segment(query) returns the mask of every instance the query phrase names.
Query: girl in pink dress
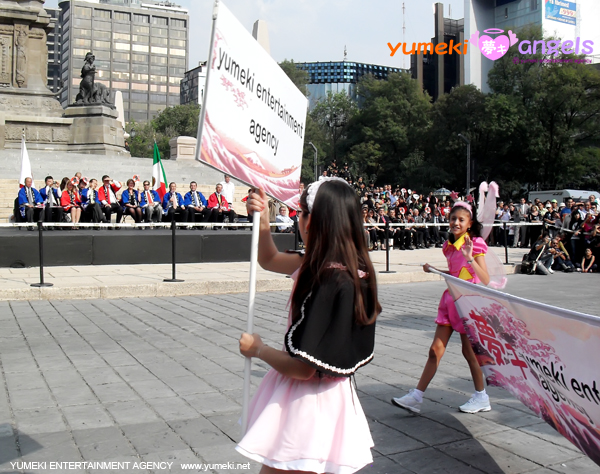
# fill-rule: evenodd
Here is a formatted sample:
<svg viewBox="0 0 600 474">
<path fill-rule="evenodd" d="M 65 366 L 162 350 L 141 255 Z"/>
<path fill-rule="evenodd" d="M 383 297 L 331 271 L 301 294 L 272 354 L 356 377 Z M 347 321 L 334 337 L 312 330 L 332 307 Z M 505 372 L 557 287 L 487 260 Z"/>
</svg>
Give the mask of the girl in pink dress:
<svg viewBox="0 0 600 474">
<path fill-rule="evenodd" d="M 392 399 L 392 404 L 416 413 L 420 413 L 424 393 L 436 372 L 453 331 L 459 332 L 462 344 L 462 352 L 469 366 L 475 387 L 475 392 L 467 403 L 459 407 L 460 412 L 473 413 L 492 410 L 485 389 L 483 375 L 451 295 L 446 289 L 440 300 L 436 322 L 437 326 L 433 342 L 430 348 L 428 359 L 417 387 L 404 396 Z M 444 272 L 461 279 L 474 283 L 488 284 L 490 280 L 485 258 L 488 248 L 481 236 L 482 225 L 478 221 L 470 204 L 460 201 L 454 204 L 449 217 L 451 238 L 443 244 L 443 251 L 448 263 L 449 270 Z M 426 273 L 431 269 L 438 270 L 426 263 L 423 268 Z"/>
<path fill-rule="evenodd" d="M 249 406 L 248 430 L 236 448 L 242 454 L 264 465 L 260 473 L 301 472 L 350 474 L 373 462 L 370 449 L 373 445 L 369 427 L 350 377 L 357 369 L 371 361 L 373 356 L 376 317 L 380 312 L 374 270 L 367 251 L 356 193 L 346 182 L 338 178 L 328 178 L 312 184 L 300 197 L 299 228 L 307 249 L 305 256 L 278 252 L 272 240 L 267 210 L 267 197 L 262 190 L 251 193 L 247 203 L 248 212 L 261 211 L 258 261 L 267 270 L 293 275 L 295 282 L 292 294 L 288 328 L 282 350 L 265 345 L 258 334 L 241 334 L 240 351 L 245 357 L 258 357 L 272 367 L 263 379 Z"/>
</svg>

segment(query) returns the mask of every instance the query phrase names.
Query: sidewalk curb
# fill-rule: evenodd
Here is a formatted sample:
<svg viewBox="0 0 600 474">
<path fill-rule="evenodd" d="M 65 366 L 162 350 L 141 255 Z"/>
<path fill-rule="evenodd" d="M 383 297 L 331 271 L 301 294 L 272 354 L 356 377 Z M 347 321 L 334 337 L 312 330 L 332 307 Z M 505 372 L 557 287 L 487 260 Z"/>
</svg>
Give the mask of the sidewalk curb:
<svg viewBox="0 0 600 474">
<path fill-rule="evenodd" d="M 68 300 L 77 299 L 112 299 L 136 297 L 162 297 L 191 296 L 248 292 L 248 281 L 242 280 L 238 281 L 203 281 L 172 283 L 163 282 L 146 284 L 111 286 L 66 287 L 56 287 L 36 288 L 32 287 L 0 289 L 0 301 Z M 436 281 L 442 281 L 442 276 L 426 273 L 419 271 L 384 274 L 377 272 L 378 283 L 382 285 Z M 260 292 L 292 290 L 292 280 L 288 278 L 258 279 L 256 291 Z M 507 265 L 507 274 L 518 273 L 521 265 L 515 265 L 512 269 Z"/>
</svg>

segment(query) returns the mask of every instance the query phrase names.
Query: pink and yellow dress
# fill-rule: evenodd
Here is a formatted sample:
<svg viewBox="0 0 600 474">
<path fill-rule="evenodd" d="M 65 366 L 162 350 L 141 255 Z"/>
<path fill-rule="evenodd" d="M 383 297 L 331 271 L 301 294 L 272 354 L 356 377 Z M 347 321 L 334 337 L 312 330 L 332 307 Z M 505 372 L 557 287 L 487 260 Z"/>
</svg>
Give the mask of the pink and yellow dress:
<svg viewBox="0 0 600 474">
<path fill-rule="evenodd" d="M 447 260 L 450 274 L 455 277 L 474 283 L 481 283 L 472 267 L 467 261 L 463 255 L 461 249 L 465 241 L 465 233 L 453 243 L 446 241 L 443 246 L 443 253 Z M 457 311 L 452 297 L 446 288 L 441 298 L 438 308 L 438 314 L 435 322 L 439 325 L 450 326 L 456 331 L 462 334 L 466 333 L 463 323 Z M 473 258 L 483 256 L 487 253 L 488 249 L 487 245 L 481 237 L 472 237 L 473 247 Z"/>
<path fill-rule="evenodd" d="M 354 287 L 348 272 L 333 269 L 333 276 L 312 290 L 304 302 L 300 317 L 293 323 L 290 314 L 284 347 L 290 355 L 318 369 L 310 380 L 299 380 L 288 377 L 272 369 L 265 375 L 250 404 L 247 432 L 236 448 L 238 452 L 253 460 L 276 469 L 307 471 L 321 473 L 352 474 L 373 461 L 370 449 L 374 445 L 368 424 L 350 377 L 358 368 L 373 360 L 375 325 L 357 326 L 354 320 Z"/>
</svg>

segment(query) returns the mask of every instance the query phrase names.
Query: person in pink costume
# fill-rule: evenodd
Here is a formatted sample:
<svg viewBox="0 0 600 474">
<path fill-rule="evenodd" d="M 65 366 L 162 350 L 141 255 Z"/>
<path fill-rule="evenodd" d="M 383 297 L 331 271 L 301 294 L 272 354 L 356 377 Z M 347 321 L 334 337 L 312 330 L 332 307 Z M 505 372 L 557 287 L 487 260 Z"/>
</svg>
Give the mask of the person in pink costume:
<svg viewBox="0 0 600 474">
<path fill-rule="evenodd" d="M 392 404 L 416 413 L 420 413 L 424 393 L 436 372 L 453 331 L 459 332 L 462 344 L 462 352 L 469 366 L 476 391 L 467 403 L 459 407 L 460 412 L 473 413 L 491 410 L 489 398 L 485 390 L 484 377 L 450 293 L 445 289 L 440 301 L 436 321 L 437 327 L 426 364 L 416 388 L 403 397 L 392 398 Z M 482 228 L 470 204 L 460 201 L 454 204 L 449 217 L 451 238 L 443 244 L 443 253 L 447 260 L 449 271 L 442 271 L 453 276 L 476 284 L 481 283 L 487 285 L 491 282 L 485 257 L 488 249 L 484 240 L 480 237 Z M 442 272 L 426 263 L 422 269 L 428 273 L 432 269 Z"/>
<path fill-rule="evenodd" d="M 357 369 L 370 362 L 373 356 L 376 317 L 380 312 L 374 268 L 369 258 L 362 227 L 360 207 L 356 194 L 348 184 L 339 178 L 326 178 L 309 186 L 300 197 L 299 229 L 306 246 L 305 255 L 278 252 L 271 237 L 268 211 L 268 198 L 262 190 L 253 191 L 246 202 L 249 215 L 255 211 L 261 212 L 258 260 L 262 267 L 268 270 L 291 275 L 295 282 L 290 301 L 290 310 L 283 350 L 265 345 L 258 334 L 242 334 L 239 344 L 242 355 L 261 359 L 272 367 L 262 380 L 250 404 L 247 431 L 236 448 L 240 453 L 262 464 L 261 474 L 282 472 L 351 474 L 373 462 L 371 452 L 373 443 L 368 424 L 350 377 Z"/>
</svg>

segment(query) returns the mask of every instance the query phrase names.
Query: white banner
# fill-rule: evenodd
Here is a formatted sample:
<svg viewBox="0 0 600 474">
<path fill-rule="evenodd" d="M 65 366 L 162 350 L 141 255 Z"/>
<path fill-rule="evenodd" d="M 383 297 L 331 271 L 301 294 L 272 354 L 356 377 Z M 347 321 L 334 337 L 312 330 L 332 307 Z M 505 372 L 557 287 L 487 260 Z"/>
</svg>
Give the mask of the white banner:
<svg viewBox="0 0 600 474">
<path fill-rule="evenodd" d="M 600 466 L 600 371 L 598 365 L 600 358 L 600 318 L 530 301 L 461 280 L 444 274 L 450 292 L 453 297 L 476 355 L 489 384 L 505 388 Z"/>
<path fill-rule="evenodd" d="M 297 207 L 302 157 L 308 101 L 279 66 L 220 1 L 216 21 L 211 69 L 205 91 L 206 117 L 203 127 L 198 159 L 247 183 L 262 187 L 267 193 L 293 207 Z"/>
</svg>

